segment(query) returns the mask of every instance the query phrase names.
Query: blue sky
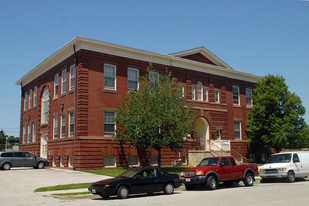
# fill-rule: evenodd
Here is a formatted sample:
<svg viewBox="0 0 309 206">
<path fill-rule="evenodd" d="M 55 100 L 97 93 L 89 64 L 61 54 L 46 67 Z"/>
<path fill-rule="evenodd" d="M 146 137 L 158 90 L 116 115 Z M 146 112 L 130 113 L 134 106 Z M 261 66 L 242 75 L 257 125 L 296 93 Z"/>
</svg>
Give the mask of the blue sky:
<svg viewBox="0 0 309 206">
<path fill-rule="evenodd" d="M 72 39 L 77 35 L 140 49 L 166 54 L 204 46 L 234 69 L 245 72 L 263 76 L 269 73 L 283 75 L 290 90 L 300 96 L 307 111 L 305 118 L 309 124 L 309 95 L 308 91 L 309 81 L 309 1 L 293 0 L 160 0 L 153 1 L 141 0 L 115 0 L 111 1 L 105 0 L 71 0 L 36 0 L 12 0 L 8 1 L 0 0 L 0 66 L 2 77 L 0 84 L 1 99 L 0 104 L 0 130 L 3 129 L 7 135 L 19 136 L 20 112 L 20 86 L 14 85 L 16 81 Z"/>
</svg>

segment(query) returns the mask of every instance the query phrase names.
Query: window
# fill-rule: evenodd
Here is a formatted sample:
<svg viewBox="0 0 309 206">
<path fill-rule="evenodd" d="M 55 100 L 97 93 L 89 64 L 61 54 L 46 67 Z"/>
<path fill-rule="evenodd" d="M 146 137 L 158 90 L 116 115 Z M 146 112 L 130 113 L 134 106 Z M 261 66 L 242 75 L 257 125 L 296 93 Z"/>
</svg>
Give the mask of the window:
<svg viewBox="0 0 309 206">
<path fill-rule="evenodd" d="M 60 138 L 66 137 L 65 136 L 65 114 L 61 114 L 61 126 L 60 130 L 61 128 L 60 134 Z"/>
<path fill-rule="evenodd" d="M 181 85 L 182 96 L 183 98 L 185 94 L 184 85 Z"/>
<path fill-rule="evenodd" d="M 31 139 L 31 124 L 30 123 L 28 124 L 27 137 L 28 137 L 27 142 L 30 143 Z"/>
<path fill-rule="evenodd" d="M 104 159 L 104 166 L 107 167 L 115 167 L 116 165 L 116 157 L 114 156 L 105 156 Z"/>
<path fill-rule="evenodd" d="M 55 167 L 56 167 L 56 157 L 54 156 L 52 160 L 52 166 Z"/>
<path fill-rule="evenodd" d="M 112 90 L 116 90 L 116 66 L 107 64 L 104 64 L 104 89 Z"/>
<path fill-rule="evenodd" d="M 54 98 L 57 98 L 58 96 L 59 81 L 59 74 L 56 74 L 54 77 Z"/>
<path fill-rule="evenodd" d="M 75 112 L 71 111 L 69 113 L 69 137 L 73 137 L 74 135 L 74 113 Z"/>
<path fill-rule="evenodd" d="M 67 72 L 66 69 L 62 71 L 62 80 L 61 85 L 62 83 L 61 88 L 61 94 L 65 94 L 66 92 L 66 78 L 67 74 L 66 76 Z"/>
<path fill-rule="evenodd" d="M 115 129 L 115 125 L 114 120 L 115 112 L 113 111 L 104 111 L 104 135 L 112 135 L 114 133 Z"/>
<path fill-rule="evenodd" d="M 195 100 L 195 87 L 192 87 L 192 100 Z"/>
<path fill-rule="evenodd" d="M 231 157 L 229 158 L 232 165 L 232 166 L 236 166 L 236 162 L 235 162 L 234 158 Z"/>
<path fill-rule="evenodd" d="M 129 166 L 138 166 L 139 164 L 139 160 L 138 156 L 129 156 L 128 158 L 128 162 Z"/>
<path fill-rule="evenodd" d="M 134 90 L 138 89 L 138 82 L 139 70 L 137 69 L 128 68 L 128 90 Z"/>
<path fill-rule="evenodd" d="M 216 132 L 217 136 L 217 139 L 221 139 L 221 130 L 217 130 Z"/>
<path fill-rule="evenodd" d="M 224 166 L 230 166 L 228 159 L 229 158 L 222 158 L 220 164 L 220 166 L 226 167 Z"/>
<path fill-rule="evenodd" d="M 70 91 L 74 89 L 75 87 L 75 65 L 72 65 L 70 68 L 70 83 L 69 81 L 70 85 L 69 84 Z"/>
<path fill-rule="evenodd" d="M 32 129 L 33 129 L 32 134 L 32 141 L 35 142 L 36 142 L 36 122 L 33 122 Z"/>
<path fill-rule="evenodd" d="M 151 165 L 158 165 L 158 156 L 151 155 L 150 161 Z"/>
<path fill-rule="evenodd" d="M 64 157 L 60 157 L 60 167 L 64 167 Z"/>
<path fill-rule="evenodd" d="M 202 100 L 203 96 L 203 90 L 202 83 L 198 82 L 197 85 L 197 98 L 198 100 Z"/>
<path fill-rule="evenodd" d="M 23 143 L 26 143 L 26 126 L 24 124 L 23 131 Z"/>
<path fill-rule="evenodd" d="M 34 108 L 37 104 L 37 86 L 35 86 L 34 89 L 33 102 L 33 106 Z"/>
<path fill-rule="evenodd" d="M 28 95 L 27 91 L 25 94 L 24 101 L 24 111 L 28 110 L 27 109 Z"/>
<path fill-rule="evenodd" d="M 239 139 L 240 141 L 241 137 L 241 122 L 239 121 L 234 121 L 234 137 L 235 139 Z"/>
<path fill-rule="evenodd" d="M 32 106 L 32 88 L 29 92 L 29 108 L 28 106 L 29 110 Z"/>
<path fill-rule="evenodd" d="M 58 117 L 56 114 L 53 119 L 53 138 L 56 139 L 57 139 L 58 135 Z"/>
<path fill-rule="evenodd" d="M 49 107 L 49 92 L 48 88 L 45 88 L 43 93 L 42 100 L 42 105 L 41 120 L 41 124 L 43 124 L 48 123 L 48 119 Z"/>
<path fill-rule="evenodd" d="M 218 103 L 220 102 L 220 93 L 217 89 L 215 92 L 215 102 Z"/>
<path fill-rule="evenodd" d="M 252 89 L 246 88 L 246 105 L 248 106 L 252 106 Z"/>
<path fill-rule="evenodd" d="M 68 167 L 71 168 L 73 167 L 73 157 L 70 156 L 68 159 Z"/>
<path fill-rule="evenodd" d="M 235 105 L 239 105 L 239 87 L 237 86 L 232 86 L 233 98 L 233 104 Z"/>
<path fill-rule="evenodd" d="M 208 101 L 208 90 L 209 89 L 205 88 L 204 93 L 204 100 L 207 101 Z"/>
</svg>

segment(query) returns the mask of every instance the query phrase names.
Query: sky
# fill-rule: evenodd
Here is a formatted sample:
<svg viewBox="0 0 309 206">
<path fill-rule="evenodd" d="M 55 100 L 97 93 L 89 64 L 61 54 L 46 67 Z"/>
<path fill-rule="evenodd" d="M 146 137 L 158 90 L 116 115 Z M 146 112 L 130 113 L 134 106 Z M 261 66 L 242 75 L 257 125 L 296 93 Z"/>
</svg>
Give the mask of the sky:
<svg viewBox="0 0 309 206">
<path fill-rule="evenodd" d="M 309 0 L 157 0 L 153 1 L 145 0 L 39 0 L 0 0 L 0 68 L 2 75 L 0 83 L 0 92 L 2 97 L 0 103 L 0 130 L 4 130 L 7 135 L 19 136 L 20 118 L 21 88 L 14 83 L 32 69 L 78 35 L 103 41 L 139 49 L 165 54 L 172 53 L 203 46 L 209 50 L 235 70 L 262 76 L 269 74 L 282 75 L 285 79 L 290 91 L 295 93 L 302 99 L 302 103 L 307 112 L 304 118 L 309 123 L 309 13 Z"/>
</svg>

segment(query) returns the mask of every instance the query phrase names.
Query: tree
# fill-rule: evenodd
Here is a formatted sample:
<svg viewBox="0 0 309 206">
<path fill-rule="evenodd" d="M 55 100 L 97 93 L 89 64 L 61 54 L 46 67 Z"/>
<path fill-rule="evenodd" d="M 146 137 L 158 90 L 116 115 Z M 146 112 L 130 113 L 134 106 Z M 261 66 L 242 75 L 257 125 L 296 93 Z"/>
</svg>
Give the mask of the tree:
<svg viewBox="0 0 309 206">
<path fill-rule="evenodd" d="M 308 135 L 308 127 L 303 117 L 305 113 L 305 109 L 302 105 L 301 99 L 296 94 L 289 91 L 284 78 L 278 75 L 276 76 L 269 74 L 257 83 L 256 89 L 254 89 L 252 98 L 254 106 L 249 113 L 249 120 L 247 120 L 247 133 L 249 141 L 252 145 L 262 146 L 266 148 L 273 148 L 278 152 L 284 149 L 298 149 L 308 145 L 309 136 Z"/>
<path fill-rule="evenodd" d="M 5 150 L 6 142 L 7 134 L 6 136 L 3 130 L 1 130 L 0 133 L 0 151 L 3 150 Z"/>
<path fill-rule="evenodd" d="M 151 65 L 149 66 L 147 75 L 140 78 L 140 87 L 135 90 L 131 90 L 125 97 L 121 98 L 118 109 L 116 112 L 115 120 L 117 127 L 115 135 L 115 140 L 121 143 L 129 142 L 131 146 L 147 149 L 151 147 L 158 151 L 158 166 L 161 167 L 161 151 L 163 147 L 166 147 L 175 150 L 182 147 L 181 143 L 186 135 L 193 129 L 193 125 L 196 115 L 192 110 L 192 104 L 188 104 L 185 100 L 183 92 L 182 86 L 176 82 L 175 78 L 172 77 L 171 72 L 166 71 L 166 73 L 162 75 L 151 71 Z"/>
</svg>

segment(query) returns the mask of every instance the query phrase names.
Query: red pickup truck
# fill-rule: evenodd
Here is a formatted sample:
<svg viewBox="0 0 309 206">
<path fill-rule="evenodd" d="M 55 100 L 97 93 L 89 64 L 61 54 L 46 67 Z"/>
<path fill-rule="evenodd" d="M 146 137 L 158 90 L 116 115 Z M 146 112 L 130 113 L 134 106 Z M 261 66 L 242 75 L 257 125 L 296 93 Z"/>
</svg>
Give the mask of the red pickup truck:
<svg viewBox="0 0 309 206">
<path fill-rule="evenodd" d="M 237 165 L 233 157 L 229 156 L 222 157 L 215 157 L 207 158 L 203 159 L 197 167 L 187 169 L 181 172 L 181 181 L 185 184 L 185 188 L 188 190 L 194 189 L 195 185 L 202 184 L 206 184 L 206 187 L 211 190 L 215 190 L 219 182 L 223 182 L 227 186 L 232 186 L 234 181 L 235 182 L 243 181 L 246 186 L 252 186 L 255 180 L 255 175 L 258 175 L 258 166 L 255 164 L 247 164 Z"/>
</svg>

